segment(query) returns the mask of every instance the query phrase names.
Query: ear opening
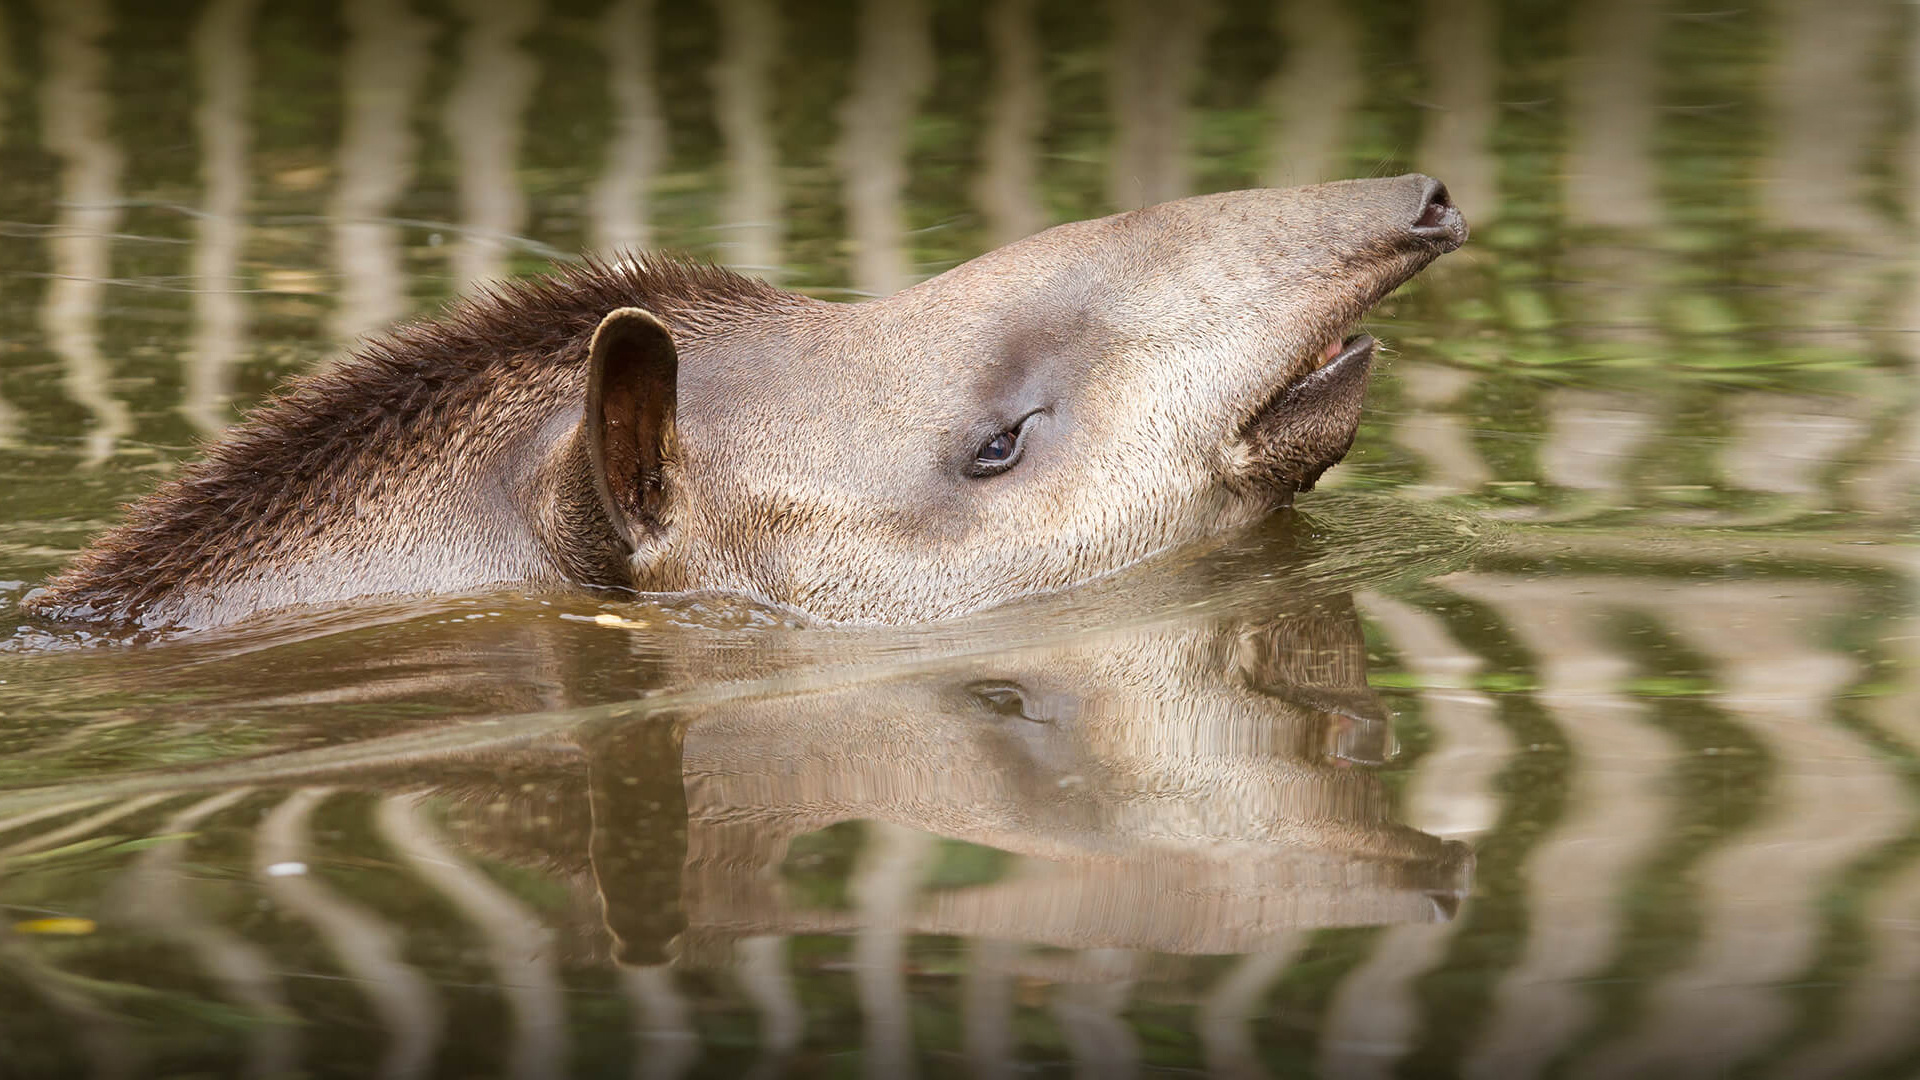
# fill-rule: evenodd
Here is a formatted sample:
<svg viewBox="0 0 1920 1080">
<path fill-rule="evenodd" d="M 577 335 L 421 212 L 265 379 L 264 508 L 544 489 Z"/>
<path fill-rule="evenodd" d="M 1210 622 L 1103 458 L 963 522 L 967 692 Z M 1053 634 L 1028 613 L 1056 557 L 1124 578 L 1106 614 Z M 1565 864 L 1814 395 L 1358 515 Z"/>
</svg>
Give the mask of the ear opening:
<svg viewBox="0 0 1920 1080">
<path fill-rule="evenodd" d="M 669 496 L 665 467 L 676 451 L 677 351 L 667 327 L 652 313 L 634 306 L 611 311 L 597 327 L 591 343 L 583 428 L 598 496 L 614 530 L 635 551 L 657 535 L 667 519 Z"/>
</svg>

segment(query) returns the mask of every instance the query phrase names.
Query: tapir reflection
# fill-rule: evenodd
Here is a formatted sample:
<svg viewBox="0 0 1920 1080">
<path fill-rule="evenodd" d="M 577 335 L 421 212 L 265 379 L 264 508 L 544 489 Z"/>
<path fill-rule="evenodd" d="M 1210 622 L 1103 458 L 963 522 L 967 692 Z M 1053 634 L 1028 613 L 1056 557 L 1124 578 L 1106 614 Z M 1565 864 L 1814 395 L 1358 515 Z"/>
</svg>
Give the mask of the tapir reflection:
<svg viewBox="0 0 1920 1080">
<path fill-rule="evenodd" d="M 884 680 L 834 683 L 605 728 L 588 736 L 593 872 L 617 959 L 630 964 L 718 961 L 728 943 L 751 935 L 847 931 L 874 924 L 875 912 L 811 897 L 822 890 L 797 888 L 788 860 L 795 840 L 843 822 L 867 820 L 1010 853 L 991 880 L 916 889 L 914 902 L 880 916 L 902 932 L 963 935 L 1074 948 L 1115 947 L 1177 953 L 1242 953 L 1298 928 L 1450 919 L 1469 887 L 1469 850 L 1398 824 L 1377 767 L 1394 753 L 1389 714 L 1365 683 L 1363 636 L 1349 599 L 1339 595 L 1257 623 L 1227 619 L 1110 632 Z"/>
</svg>

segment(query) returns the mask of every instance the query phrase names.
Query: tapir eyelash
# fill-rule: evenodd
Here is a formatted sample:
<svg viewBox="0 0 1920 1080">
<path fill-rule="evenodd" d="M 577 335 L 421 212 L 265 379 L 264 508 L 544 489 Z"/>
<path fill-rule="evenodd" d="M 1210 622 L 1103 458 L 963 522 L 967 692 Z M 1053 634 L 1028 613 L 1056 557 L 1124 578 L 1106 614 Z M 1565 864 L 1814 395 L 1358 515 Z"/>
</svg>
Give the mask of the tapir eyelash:
<svg viewBox="0 0 1920 1080">
<path fill-rule="evenodd" d="M 1042 410 L 1035 410 L 1024 416 L 1012 426 L 998 432 L 980 446 L 966 471 L 970 478 L 981 479 L 1002 474 L 1012 469 L 1024 455 L 1025 438 L 1032 421 Z M 1007 444 L 1004 449 L 997 448 L 1004 440 Z"/>
</svg>

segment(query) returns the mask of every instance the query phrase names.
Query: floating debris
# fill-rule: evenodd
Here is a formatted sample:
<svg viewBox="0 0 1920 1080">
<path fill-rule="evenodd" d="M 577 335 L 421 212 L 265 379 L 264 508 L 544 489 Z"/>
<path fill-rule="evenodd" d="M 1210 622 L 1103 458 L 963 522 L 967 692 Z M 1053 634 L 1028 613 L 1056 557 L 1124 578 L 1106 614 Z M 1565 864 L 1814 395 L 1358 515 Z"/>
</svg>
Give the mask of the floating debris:
<svg viewBox="0 0 1920 1080">
<path fill-rule="evenodd" d="M 26 934 L 76 936 L 92 934 L 98 929 L 94 920 L 78 917 L 49 917 L 15 922 L 11 928 L 16 932 Z"/>
</svg>

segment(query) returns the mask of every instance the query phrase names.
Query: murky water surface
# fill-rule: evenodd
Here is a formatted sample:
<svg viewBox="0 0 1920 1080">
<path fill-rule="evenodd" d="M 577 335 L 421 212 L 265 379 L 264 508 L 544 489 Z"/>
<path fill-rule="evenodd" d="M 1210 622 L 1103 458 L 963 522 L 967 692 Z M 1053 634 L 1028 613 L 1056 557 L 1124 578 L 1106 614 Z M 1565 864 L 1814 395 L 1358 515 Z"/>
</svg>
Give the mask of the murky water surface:
<svg viewBox="0 0 1920 1080">
<path fill-rule="evenodd" d="M 0 989 L 0 1074 L 45 1075 L 1075 1075 L 1897 1076 L 1920 1068 L 1920 563 L 1914 541 L 1920 304 L 1911 225 L 1920 196 L 1914 9 L 1864 0 L 1694 10 L 1642 0 L 1576 3 L 858 3 L 322 3 L 58 1 L 0 4 L 0 506 Z M 694 252 L 830 298 L 889 292 L 1045 224 L 1198 191 L 1419 169 L 1444 178 L 1475 228 L 1474 242 L 1382 308 L 1370 327 L 1393 345 L 1353 455 L 1294 516 L 1080 591 L 937 627 L 826 632 L 712 600 L 663 605 L 515 593 L 376 604 L 170 641 L 107 640 L 19 616 L 18 597 L 285 375 L 328 363 L 362 333 L 584 248 L 646 243 Z"/>
</svg>

